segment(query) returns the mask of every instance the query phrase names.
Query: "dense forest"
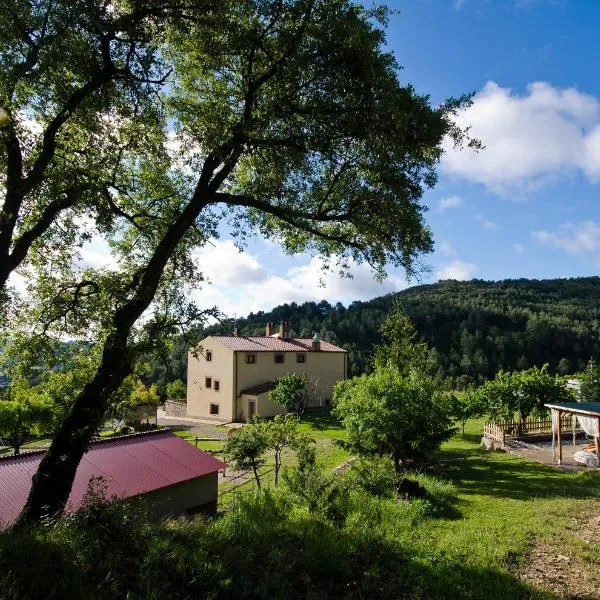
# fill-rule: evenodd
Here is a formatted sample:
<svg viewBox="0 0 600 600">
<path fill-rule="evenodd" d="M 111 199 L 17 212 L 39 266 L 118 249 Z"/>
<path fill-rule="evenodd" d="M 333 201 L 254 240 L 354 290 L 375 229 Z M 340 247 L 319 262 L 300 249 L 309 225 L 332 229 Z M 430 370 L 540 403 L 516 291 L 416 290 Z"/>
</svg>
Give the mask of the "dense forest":
<svg viewBox="0 0 600 600">
<path fill-rule="evenodd" d="M 552 370 L 565 374 L 582 370 L 591 356 L 600 357 L 600 277 L 544 280 L 506 280 L 495 282 L 476 280 L 461 282 L 453 280 L 418 286 L 363 302 L 354 302 L 345 308 L 342 304 L 331 305 L 328 301 L 284 304 L 266 312 L 252 313 L 236 322 L 239 335 L 264 335 L 265 322 L 289 321 L 292 335 L 310 336 L 317 332 L 324 338 L 342 346 L 349 351 L 349 370 L 352 375 L 369 370 L 374 345 L 381 342 L 379 327 L 383 317 L 391 311 L 396 299 L 415 323 L 418 331 L 430 347 L 439 367 L 438 375 L 453 387 L 462 388 L 472 383 L 479 383 L 493 376 L 500 369 L 511 370 L 549 363 Z M 167 366 L 155 364 L 151 378 L 161 384 L 163 379 L 185 378 L 186 344 L 180 340 L 175 345 Z M 231 334 L 235 325 L 231 323 L 212 326 L 193 334 L 198 340 L 208 334 Z"/>
</svg>

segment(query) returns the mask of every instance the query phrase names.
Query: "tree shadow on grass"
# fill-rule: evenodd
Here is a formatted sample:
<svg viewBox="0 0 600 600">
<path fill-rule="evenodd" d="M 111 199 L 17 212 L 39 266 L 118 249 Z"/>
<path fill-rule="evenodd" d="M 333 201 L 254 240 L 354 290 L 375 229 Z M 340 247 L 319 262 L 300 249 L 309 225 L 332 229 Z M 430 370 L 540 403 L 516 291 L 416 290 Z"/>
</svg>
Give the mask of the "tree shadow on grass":
<svg viewBox="0 0 600 600">
<path fill-rule="evenodd" d="M 474 450 L 458 450 L 445 454 L 445 459 L 435 467 L 434 471 L 437 476 L 454 481 L 462 493 L 492 496 L 521 500 L 561 498 L 587 499 L 600 497 L 600 473 L 586 472 L 573 473 L 564 471 L 529 460 L 511 456 L 501 452 Z"/>
<path fill-rule="evenodd" d="M 335 430 L 344 431 L 344 428 L 340 422 L 332 416 L 331 412 L 329 410 L 321 409 L 317 409 L 305 413 L 302 419 L 302 423 L 309 424 L 316 430 Z"/>
<path fill-rule="evenodd" d="M 130 528 L 131 540 L 109 530 L 118 524 L 101 516 L 93 522 L 83 521 L 59 524 L 56 530 L 48 529 L 32 534 L 0 535 L 0 597 L 12 600 L 80 598 L 113 599 L 117 597 L 146 598 L 222 598 L 226 599 L 281 598 L 286 600 L 311 597 L 329 599 L 400 598 L 490 600 L 555 600 L 555 596 L 536 590 L 509 572 L 488 566 L 468 565 L 431 548 L 420 552 L 379 532 L 377 522 L 354 528 L 339 528 L 319 516 L 289 512 L 289 507 L 266 494 L 238 505 L 218 520 L 198 518 L 159 523 L 146 517 L 134 516 Z"/>
</svg>

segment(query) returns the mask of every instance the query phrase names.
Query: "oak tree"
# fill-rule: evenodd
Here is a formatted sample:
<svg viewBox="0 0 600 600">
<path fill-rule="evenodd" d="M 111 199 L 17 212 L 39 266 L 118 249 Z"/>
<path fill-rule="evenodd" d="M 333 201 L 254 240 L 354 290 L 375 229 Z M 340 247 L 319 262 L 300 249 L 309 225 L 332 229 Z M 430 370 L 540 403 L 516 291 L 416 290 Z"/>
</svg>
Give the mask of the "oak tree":
<svg viewBox="0 0 600 600">
<path fill-rule="evenodd" d="M 138 131 L 147 142 L 143 149 L 134 148 L 122 157 L 119 187 L 109 189 L 113 209 L 109 226 L 100 231 L 110 243 L 114 264 L 69 273 L 70 261 L 51 266 L 37 261 L 37 317 L 44 322 L 43 332 L 64 335 L 63 329 L 94 337 L 99 356 L 96 370 L 71 407 L 33 479 L 31 491 L 19 523 L 62 512 L 80 459 L 109 406 L 111 396 L 130 373 L 141 348 L 154 347 L 160 333 L 197 314 L 184 300 L 185 282 L 200 282 L 202 266 L 194 264 L 191 251 L 217 235 L 219 222 L 227 218 L 240 245 L 250 233 L 274 239 L 289 253 L 308 251 L 322 255 L 327 263 L 345 271 L 351 260 L 369 263 L 381 277 L 386 264 L 403 267 L 410 275 L 417 268 L 416 257 L 432 249 L 431 233 L 423 221 L 422 190 L 436 183 L 435 169 L 442 152 L 442 141 L 448 136 L 462 144 L 466 135 L 454 125 L 453 117 L 469 98 L 452 99 L 437 107 L 401 80 L 399 64 L 384 48 L 385 9 L 369 10 L 345 0 L 257 0 L 249 2 L 219 2 L 218 9 L 190 4 L 188 20 L 168 20 L 154 40 L 160 49 L 161 73 L 169 72 L 169 80 L 152 79 L 160 88 L 160 110 Z M 128 3 L 109 3 L 112 19 L 127 15 Z"/>
</svg>

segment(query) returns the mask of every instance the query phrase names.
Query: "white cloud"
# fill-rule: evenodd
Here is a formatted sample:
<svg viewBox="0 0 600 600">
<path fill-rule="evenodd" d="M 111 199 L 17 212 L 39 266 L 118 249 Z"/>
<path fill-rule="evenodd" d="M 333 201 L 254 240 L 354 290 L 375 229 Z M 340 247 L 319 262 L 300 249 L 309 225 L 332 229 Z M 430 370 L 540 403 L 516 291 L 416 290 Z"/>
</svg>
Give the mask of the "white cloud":
<svg viewBox="0 0 600 600">
<path fill-rule="evenodd" d="M 351 262 L 350 269 L 353 278 L 341 277 L 335 267 L 324 272 L 322 270 L 323 262 L 321 258 L 315 257 L 306 265 L 289 269 L 288 276 L 291 283 L 295 286 L 317 298 L 333 299 L 333 301 L 350 302 L 354 300 L 366 300 L 378 295 L 386 294 L 406 287 L 406 282 L 399 277 L 392 275 L 380 282 L 374 279 L 370 267 L 365 264 L 358 264 Z M 321 287 L 321 279 L 326 286 Z"/>
<path fill-rule="evenodd" d="M 454 247 L 450 242 L 446 240 L 442 240 L 439 244 L 438 247 L 441 252 L 442 253 L 447 256 L 453 257 L 457 256 L 457 253 Z"/>
<path fill-rule="evenodd" d="M 197 263 L 199 269 L 211 283 L 219 285 L 241 285 L 263 283 L 269 278 L 269 274 L 255 257 L 245 252 L 240 252 L 232 240 L 219 240 L 198 250 L 194 254 L 194 259 Z"/>
<path fill-rule="evenodd" d="M 441 199 L 438 205 L 438 210 L 441 212 L 451 208 L 455 208 L 460 206 L 463 204 L 463 200 L 458 196 L 452 196 L 446 197 Z"/>
<path fill-rule="evenodd" d="M 407 284 L 402 278 L 392 275 L 381 283 L 373 279 L 370 268 L 366 265 L 351 264 L 350 268 L 353 278 L 341 278 L 336 269 L 322 271 L 323 260 L 315 256 L 305 264 L 290 268 L 278 274 L 265 267 L 270 261 L 268 255 L 260 261 L 256 256 L 238 252 L 231 240 L 222 240 L 195 253 L 198 269 L 212 282 L 196 290 L 193 295 L 196 301 L 205 307 L 216 305 L 227 315 L 243 315 L 260 310 L 267 310 L 283 303 L 326 300 L 332 303 L 368 299 L 404 288 Z M 278 248 L 265 247 L 268 253 L 281 252 Z"/>
<path fill-rule="evenodd" d="M 524 246 L 522 244 L 516 243 L 514 244 L 513 245 L 513 249 L 515 253 L 519 254 L 523 254 L 524 250 Z"/>
<path fill-rule="evenodd" d="M 508 194 L 532 190 L 555 178 L 582 171 L 592 182 L 600 179 L 600 106 L 597 99 L 574 88 L 559 89 L 545 82 L 536 82 L 529 85 L 525 94 L 520 95 L 491 81 L 476 95 L 472 105 L 457 117 L 457 123 L 462 127 L 471 126 L 470 133 L 484 144 L 485 148 L 477 153 L 471 150 L 455 150 L 450 140 L 446 140 L 442 168 L 449 174 L 459 176 L 484 185 L 495 193 Z"/>
<path fill-rule="evenodd" d="M 475 215 L 474 218 L 484 229 L 493 230 L 494 230 L 498 229 L 498 225 L 494 222 L 486 218 L 485 216 L 481 215 Z"/>
<path fill-rule="evenodd" d="M 459 280 L 471 280 L 478 269 L 477 265 L 459 260 L 455 260 L 443 266 L 435 273 L 438 280 L 452 279 Z"/>
<path fill-rule="evenodd" d="M 531 232 L 531 237 L 540 243 L 547 244 L 566 251 L 571 254 L 578 255 L 600 252 L 600 224 L 590 220 L 578 224 L 568 223 L 562 224 L 558 232 L 549 232 L 545 230 L 537 230 Z"/>
</svg>

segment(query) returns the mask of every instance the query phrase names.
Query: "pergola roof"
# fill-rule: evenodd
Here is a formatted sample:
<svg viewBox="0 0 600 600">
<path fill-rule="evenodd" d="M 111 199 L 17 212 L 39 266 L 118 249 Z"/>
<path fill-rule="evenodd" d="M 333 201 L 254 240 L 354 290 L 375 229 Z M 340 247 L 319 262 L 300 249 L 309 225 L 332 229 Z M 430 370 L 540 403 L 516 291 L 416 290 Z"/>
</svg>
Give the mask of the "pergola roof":
<svg viewBox="0 0 600 600">
<path fill-rule="evenodd" d="M 558 410 L 569 413 L 595 417 L 600 417 L 600 402 L 574 402 L 570 403 L 544 404 L 548 408 Z"/>
</svg>

